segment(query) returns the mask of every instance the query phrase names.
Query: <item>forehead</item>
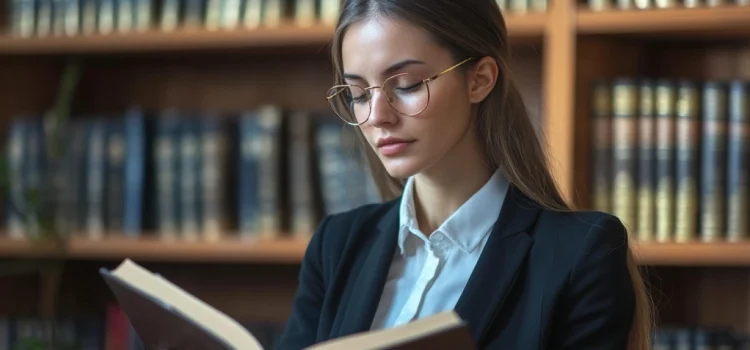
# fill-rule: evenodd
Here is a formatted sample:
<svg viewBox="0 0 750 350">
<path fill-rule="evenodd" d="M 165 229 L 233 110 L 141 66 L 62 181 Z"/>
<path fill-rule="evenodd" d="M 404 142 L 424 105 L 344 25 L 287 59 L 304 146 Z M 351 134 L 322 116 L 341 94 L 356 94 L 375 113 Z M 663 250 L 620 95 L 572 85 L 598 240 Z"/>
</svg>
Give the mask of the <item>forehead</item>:
<svg viewBox="0 0 750 350">
<path fill-rule="evenodd" d="M 342 42 L 342 60 L 344 71 L 366 75 L 379 72 L 395 62 L 407 59 L 417 59 L 427 62 L 434 61 L 445 55 L 444 50 L 434 42 L 427 32 L 420 28 L 406 22 L 379 17 L 368 19 L 354 23 L 348 28 Z"/>
</svg>

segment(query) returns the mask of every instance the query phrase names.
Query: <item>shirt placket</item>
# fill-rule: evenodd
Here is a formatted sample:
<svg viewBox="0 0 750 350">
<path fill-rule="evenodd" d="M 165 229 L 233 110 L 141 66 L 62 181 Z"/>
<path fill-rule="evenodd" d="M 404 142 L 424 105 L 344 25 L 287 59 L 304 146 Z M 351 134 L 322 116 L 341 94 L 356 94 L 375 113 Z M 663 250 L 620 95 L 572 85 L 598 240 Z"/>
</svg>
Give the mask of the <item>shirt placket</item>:
<svg viewBox="0 0 750 350">
<path fill-rule="evenodd" d="M 424 243 L 427 253 L 424 265 L 419 277 L 415 284 L 413 291 L 409 297 L 396 320 L 396 325 L 407 323 L 413 320 L 417 315 L 425 297 L 427 286 L 433 281 L 437 274 L 437 270 L 440 264 L 440 254 L 435 254 L 435 248 L 429 241 Z"/>
</svg>

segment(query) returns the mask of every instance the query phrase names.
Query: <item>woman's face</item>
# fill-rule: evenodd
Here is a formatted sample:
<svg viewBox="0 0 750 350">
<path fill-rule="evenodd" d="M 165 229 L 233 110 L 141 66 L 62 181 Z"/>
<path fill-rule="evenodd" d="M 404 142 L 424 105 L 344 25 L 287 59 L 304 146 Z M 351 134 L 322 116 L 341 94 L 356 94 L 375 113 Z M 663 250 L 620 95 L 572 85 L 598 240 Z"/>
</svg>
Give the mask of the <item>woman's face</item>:
<svg viewBox="0 0 750 350">
<path fill-rule="evenodd" d="M 460 69 L 456 69 L 421 87 L 418 82 L 441 72 L 457 63 L 448 51 L 441 47 L 424 30 L 406 23 L 377 17 L 350 26 L 342 42 L 343 71 L 346 83 L 363 87 L 382 86 L 385 80 L 400 73 L 408 73 L 412 76 L 400 76 L 390 80 L 389 98 L 380 87 L 370 90 L 372 99 L 369 119 L 359 126 L 369 144 L 392 177 L 405 178 L 441 165 L 438 169 L 446 169 L 460 165 L 464 147 L 460 146 L 474 136 L 471 118 L 470 86 Z M 366 100 L 354 98 L 355 109 L 367 111 L 368 107 Z M 408 114 L 425 109 L 417 116 L 404 116 L 394 109 L 394 105 Z M 424 107 L 424 103 L 429 88 L 429 103 Z"/>
</svg>

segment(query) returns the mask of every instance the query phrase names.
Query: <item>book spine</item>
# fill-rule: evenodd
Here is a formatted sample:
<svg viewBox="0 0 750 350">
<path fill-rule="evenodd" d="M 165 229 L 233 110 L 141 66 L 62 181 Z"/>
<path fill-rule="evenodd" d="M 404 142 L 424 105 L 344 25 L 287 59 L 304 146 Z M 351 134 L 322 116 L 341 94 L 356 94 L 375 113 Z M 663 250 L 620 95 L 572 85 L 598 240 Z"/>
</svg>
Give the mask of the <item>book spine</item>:
<svg viewBox="0 0 750 350">
<path fill-rule="evenodd" d="M 99 34 L 111 34 L 116 26 L 115 12 L 116 10 L 115 0 L 97 0 L 99 7 L 97 12 L 98 16 L 97 22 Z"/>
<path fill-rule="evenodd" d="M 37 0 L 37 8 L 36 31 L 36 37 L 43 37 L 50 36 L 53 31 L 53 0 Z"/>
<path fill-rule="evenodd" d="M 226 182 L 224 161 L 226 156 L 227 147 L 220 123 L 216 118 L 204 118 L 201 122 L 201 199 L 202 235 L 209 240 L 218 239 L 225 227 L 224 223 L 226 219 L 223 204 L 225 200 L 223 195 L 224 191 L 222 184 Z"/>
<path fill-rule="evenodd" d="M 732 81 L 729 90 L 729 124 L 727 162 L 727 239 L 731 241 L 740 241 L 748 238 L 749 231 L 748 213 L 750 213 L 750 192 L 748 174 L 750 167 L 750 109 L 748 105 L 748 96 L 750 92 L 750 87 L 747 82 L 739 81 Z"/>
<path fill-rule="evenodd" d="M 293 235 L 307 236 L 314 230 L 315 220 L 315 211 L 311 183 L 313 179 L 312 173 L 311 134 L 311 116 L 302 112 L 292 113 L 288 124 L 290 136 L 289 140 L 290 144 L 287 159 L 289 163 L 287 175 L 289 183 L 291 231 Z"/>
<path fill-rule="evenodd" d="M 591 168 L 593 204 L 593 209 L 598 211 L 607 212 L 611 212 L 610 193 L 611 145 L 611 124 L 612 120 L 611 113 L 611 90 L 608 82 L 598 81 L 593 84 L 592 95 L 592 157 Z"/>
<path fill-rule="evenodd" d="M 130 32 L 134 29 L 135 19 L 135 5 L 134 0 L 116 0 L 116 19 L 117 17 L 116 25 L 118 32 L 122 33 L 126 33 Z"/>
<path fill-rule="evenodd" d="M 255 143 L 260 142 L 260 138 L 255 136 L 261 133 L 256 131 L 258 128 L 257 116 L 255 111 L 249 111 L 242 114 L 239 123 L 240 134 L 239 139 L 240 147 L 239 158 L 239 186 L 238 205 L 239 213 L 238 215 L 240 235 L 244 237 L 251 237 L 258 233 L 260 226 L 259 221 L 259 213 L 260 209 L 259 198 L 259 165 L 257 160 L 254 155 Z"/>
<path fill-rule="evenodd" d="M 134 24 L 136 31 L 143 32 L 151 28 L 153 19 L 153 4 L 152 0 L 135 0 L 135 24 Z"/>
<path fill-rule="evenodd" d="M 716 82 L 707 82 L 703 89 L 703 122 L 702 133 L 701 202 L 701 231 L 702 239 L 707 242 L 714 242 L 724 237 L 724 218 L 726 213 L 724 208 L 726 183 L 725 170 L 726 164 L 727 92 L 726 86 L 722 83 Z"/>
<path fill-rule="evenodd" d="M 243 2 L 240 0 L 223 0 L 223 5 L 221 11 L 221 26 L 223 29 L 230 30 L 238 27 L 239 23 L 240 25 L 242 10 Z"/>
<path fill-rule="evenodd" d="M 618 217 L 629 231 L 634 229 L 636 220 L 636 177 L 637 172 L 636 147 L 637 133 L 636 114 L 638 103 L 637 86 L 634 81 L 627 79 L 617 79 L 612 84 L 612 110 L 613 114 L 612 123 L 612 161 L 611 165 L 612 183 L 612 214 Z"/>
<path fill-rule="evenodd" d="M 8 163 L 8 178 L 10 186 L 10 194 L 7 205 L 7 219 L 6 223 L 9 237 L 14 238 L 22 238 L 24 235 L 24 227 L 20 211 L 24 205 L 24 188 L 26 188 L 25 177 L 25 161 L 28 157 L 28 149 L 26 141 L 28 132 L 27 122 L 19 118 L 12 121 L 10 128 L 7 151 Z"/>
<path fill-rule="evenodd" d="M 125 188 L 124 199 L 123 228 L 123 234 L 129 236 L 137 236 L 141 234 L 143 223 L 142 212 L 143 214 L 143 199 L 145 176 L 145 132 L 145 125 L 143 112 L 139 109 L 132 109 L 125 115 L 125 136 L 126 140 L 125 169 L 125 175 L 124 184 Z"/>
<path fill-rule="evenodd" d="M 341 0 L 321 0 L 320 9 L 320 18 L 322 23 L 326 25 L 335 25 L 338 19 L 341 9 Z"/>
<path fill-rule="evenodd" d="M 89 238 L 101 238 L 104 233 L 105 224 L 104 217 L 104 208 L 105 194 L 104 189 L 106 178 L 105 153 L 105 149 L 107 133 L 104 122 L 100 120 L 92 120 L 89 130 L 88 141 L 87 175 L 86 190 L 86 201 L 87 205 L 86 216 L 86 232 Z"/>
<path fill-rule="evenodd" d="M 308 27 L 314 24 L 316 20 L 316 0 L 295 0 L 295 21 L 298 26 L 303 27 Z"/>
<path fill-rule="evenodd" d="M 185 0 L 185 7 L 184 12 L 183 23 L 183 27 L 189 29 L 202 29 L 204 22 L 204 0 Z"/>
<path fill-rule="evenodd" d="M 259 108 L 257 118 L 261 133 L 253 136 L 258 138 L 262 141 L 254 144 L 254 156 L 258 159 L 260 167 L 259 178 L 260 230 L 263 235 L 274 235 L 281 231 L 282 225 L 281 211 L 282 207 L 281 188 L 283 184 L 281 174 L 283 158 L 280 150 L 282 145 L 281 131 L 283 114 L 279 108 L 272 106 L 264 106 Z"/>
<path fill-rule="evenodd" d="M 107 138 L 107 151 L 105 156 L 107 164 L 107 184 L 106 189 L 107 193 L 106 218 L 106 226 L 108 231 L 121 233 L 123 228 L 124 201 L 125 183 L 124 175 L 125 169 L 125 138 L 123 121 L 119 118 L 108 123 L 109 129 L 109 134 Z"/>
<path fill-rule="evenodd" d="M 81 13 L 75 18 L 79 20 L 75 23 L 71 23 L 71 31 L 68 35 L 76 35 L 81 32 L 85 35 L 91 35 L 96 33 L 97 29 L 98 8 L 99 4 L 97 0 L 72 0 L 76 2 L 75 8 L 71 10 L 79 11 L 79 7 L 82 7 Z M 75 29 L 72 27 L 75 26 Z"/>
<path fill-rule="evenodd" d="M 675 202 L 676 206 L 675 219 L 675 241 L 680 242 L 686 242 L 694 240 L 697 235 L 698 197 L 698 177 L 699 161 L 698 157 L 699 143 L 699 107 L 700 95 L 698 89 L 694 83 L 683 81 L 678 84 L 676 96 L 676 170 L 675 179 L 676 197 Z"/>
<path fill-rule="evenodd" d="M 655 161 L 654 146 L 655 142 L 654 97 L 654 87 L 653 82 L 647 80 L 640 83 L 639 100 L 639 111 L 640 117 L 638 120 L 639 129 L 638 134 L 638 180 L 637 225 L 636 232 L 640 241 L 653 241 L 655 232 Z"/>
<path fill-rule="evenodd" d="M 656 240 L 660 242 L 667 242 L 673 239 L 675 213 L 674 184 L 675 171 L 674 167 L 675 135 L 675 90 L 674 83 L 662 80 L 658 82 L 655 90 L 656 106 L 656 216 Z"/>
<path fill-rule="evenodd" d="M 183 118 L 180 125 L 179 136 L 179 175 L 180 211 L 180 225 L 182 237 L 188 240 L 195 240 L 199 238 L 198 201 L 199 149 L 198 136 L 196 130 L 197 120 L 190 118 Z"/>
<path fill-rule="evenodd" d="M 154 159 L 157 179 L 156 183 L 157 191 L 157 231 L 162 238 L 175 238 L 177 232 L 179 215 L 178 217 L 177 207 L 179 195 L 177 188 L 177 176 L 178 172 L 177 165 L 177 147 L 176 136 L 179 124 L 176 116 L 169 111 L 159 118 L 157 127 L 156 138 L 154 141 Z"/>
<path fill-rule="evenodd" d="M 243 27 L 250 29 L 256 28 L 261 26 L 263 22 L 263 16 L 262 18 L 263 11 L 262 6 L 263 0 L 245 0 L 244 14 L 243 19 Z"/>
</svg>

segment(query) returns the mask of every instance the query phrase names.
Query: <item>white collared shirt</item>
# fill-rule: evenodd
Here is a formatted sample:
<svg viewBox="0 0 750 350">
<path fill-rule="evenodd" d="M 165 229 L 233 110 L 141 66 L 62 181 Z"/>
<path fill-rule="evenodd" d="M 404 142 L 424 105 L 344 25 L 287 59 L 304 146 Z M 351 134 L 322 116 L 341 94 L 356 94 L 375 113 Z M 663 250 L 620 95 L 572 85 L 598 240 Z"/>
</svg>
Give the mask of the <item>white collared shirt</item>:
<svg viewBox="0 0 750 350">
<path fill-rule="evenodd" d="M 454 308 L 478 260 L 500 211 L 509 186 L 507 180 L 497 171 L 487 183 L 461 206 L 434 232 L 428 237 L 418 227 L 414 203 L 413 188 L 413 178 L 409 178 L 405 185 L 399 211 L 400 223 L 398 237 L 398 248 L 393 258 L 375 316 L 370 329 L 378 329 L 394 327 L 417 319 Z"/>
</svg>

